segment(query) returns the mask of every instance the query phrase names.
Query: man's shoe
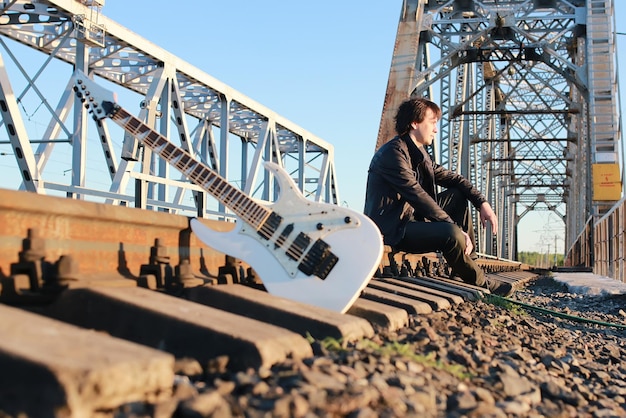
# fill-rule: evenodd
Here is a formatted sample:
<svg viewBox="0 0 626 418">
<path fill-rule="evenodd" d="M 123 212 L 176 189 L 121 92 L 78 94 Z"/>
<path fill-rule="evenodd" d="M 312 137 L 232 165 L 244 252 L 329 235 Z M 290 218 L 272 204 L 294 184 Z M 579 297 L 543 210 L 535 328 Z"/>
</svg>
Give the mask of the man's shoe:
<svg viewBox="0 0 626 418">
<path fill-rule="evenodd" d="M 492 294 L 503 297 L 507 297 L 513 294 L 514 290 L 513 285 L 507 282 L 501 282 L 497 280 L 487 279 L 486 282 L 486 286 Z"/>
</svg>

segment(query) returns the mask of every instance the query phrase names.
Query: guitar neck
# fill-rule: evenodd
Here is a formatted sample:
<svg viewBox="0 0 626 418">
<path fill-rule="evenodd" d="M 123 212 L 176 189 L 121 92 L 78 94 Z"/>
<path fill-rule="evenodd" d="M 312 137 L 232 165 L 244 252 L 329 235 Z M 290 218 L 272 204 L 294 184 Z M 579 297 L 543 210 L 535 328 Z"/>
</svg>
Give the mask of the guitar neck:
<svg viewBox="0 0 626 418">
<path fill-rule="evenodd" d="M 262 228 L 271 214 L 271 210 L 257 203 L 240 190 L 233 186 L 225 179 L 204 164 L 194 159 L 191 154 L 169 142 L 166 138 L 155 131 L 143 122 L 119 106 L 115 105 L 115 110 L 109 114 L 110 118 L 128 132 L 134 136 L 175 167 L 182 173 L 204 189 L 258 231 Z"/>
</svg>

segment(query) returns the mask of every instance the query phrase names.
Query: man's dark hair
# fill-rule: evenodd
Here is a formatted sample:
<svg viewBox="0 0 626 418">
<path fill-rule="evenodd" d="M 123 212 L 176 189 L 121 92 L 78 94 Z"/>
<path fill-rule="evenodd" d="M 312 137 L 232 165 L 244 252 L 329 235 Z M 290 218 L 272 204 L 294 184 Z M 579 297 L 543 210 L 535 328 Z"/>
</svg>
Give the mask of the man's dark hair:
<svg viewBox="0 0 626 418">
<path fill-rule="evenodd" d="M 398 135 L 403 135 L 407 133 L 411 130 L 411 123 L 415 122 L 420 123 L 423 121 L 426 115 L 426 110 L 431 109 L 438 119 L 441 117 L 441 109 L 437 104 L 425 98 L 422 97 L 418 98 L 412 98 L 402 103 L 398 109 L 395 120 L 395 128 Z"/>
</svg>

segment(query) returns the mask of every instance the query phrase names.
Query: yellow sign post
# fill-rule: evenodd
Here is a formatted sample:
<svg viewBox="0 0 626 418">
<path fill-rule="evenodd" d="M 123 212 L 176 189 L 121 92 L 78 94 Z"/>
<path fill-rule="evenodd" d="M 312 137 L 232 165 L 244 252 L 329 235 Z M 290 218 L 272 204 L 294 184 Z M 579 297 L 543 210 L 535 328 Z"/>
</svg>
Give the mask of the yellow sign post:
<svg viewBox="0 0 626 418">
<path fill-rule="evenodd" d="M 597 163 L 592 165 L 593 191 L 593 201 L 617 201 L 621 199 L 621 195 L 622 187 L 619 164 L 615 163 Z"/>
</svg>

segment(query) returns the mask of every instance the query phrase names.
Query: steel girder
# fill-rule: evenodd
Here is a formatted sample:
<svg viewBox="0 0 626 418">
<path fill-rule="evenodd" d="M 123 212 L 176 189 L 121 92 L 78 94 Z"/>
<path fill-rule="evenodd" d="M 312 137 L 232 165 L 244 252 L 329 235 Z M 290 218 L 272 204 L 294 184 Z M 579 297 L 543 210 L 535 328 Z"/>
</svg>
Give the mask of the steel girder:
<svg viewBox="0 0 626 418">
<path fill-rule="evenodd" d="M 185 149 L 255 198 L 274 201 L 277 191 L 269 174 L 261 168 L 264 161 L 273 161 L 280 164 L 290 173 L 305 196 L 314 200 L 335 203 L 340 202 L 337 189 L 333 146 L 237 91 L 102 15 L 99 1 L 51 0 L 29 1 L 0 2 L 0 57 L 9 62 L 0 72 L 0 88 L 7 110 L 1 114 L 9 137 L 3 141 L 12 145 L 19 169 L 20 188 L 40 192 L 63 193 L 70 197 L 155 208 L 180 213 L 189 212 L 220 217 L 228 216 L 227 210 L 177 173 L 172 173 L 164 161 L 139 145 L 136 139 L 112 125 L 97 126 L 88 119 L 80 103 L 75 103 L 71 88 L 74 67 L 82 70 L 104 86 L 117 92 L 119 103 L 176 144 Z M 21 94 L 12 94 L 17 85 Z M 56 108 L 49 103 L 58 99 Z"/>
<path fill-rule="evenodd" d="M 553 211 L 564 221 L 566 246 L 571 245 L 591 213 L 598 213 L 598 203 L 592 201 L 590 163 L 600 161 L 622 162 L 618 151 L 621 138 L 617 113 L 617 79 L 614 68 L 615 50 L 609 47 L 599 51 L 590 45 L 612 45 L 605 38 L 614 24 L 611 0 L 405 0 L 398 30 L 387 95 L 399 93 L 396 103 L 413 96 L 426 96 L 438 102 L 442 109 L 439 162 L 469 177 L 495 204 L 499 219 L 498 243 L 492 242 L 485 231 L 478 231 L 478 249 L 484 253 L 513 258 L 517 255 L 516 229 L 520 220 L 531 210 Z M 393 137 L 389 122 L 396 109 L 386 108 L 383 112 L 377 147 Z M 604 65 L 590 65 L 599 58 Z M 604 32 L 598 29 L 600 24 L 607 26 Z M 599 37 L 603 39 L 590 38 L 590 32 Z M 608 95 L 616 100 L 607 103 Z"/>
</svg>

